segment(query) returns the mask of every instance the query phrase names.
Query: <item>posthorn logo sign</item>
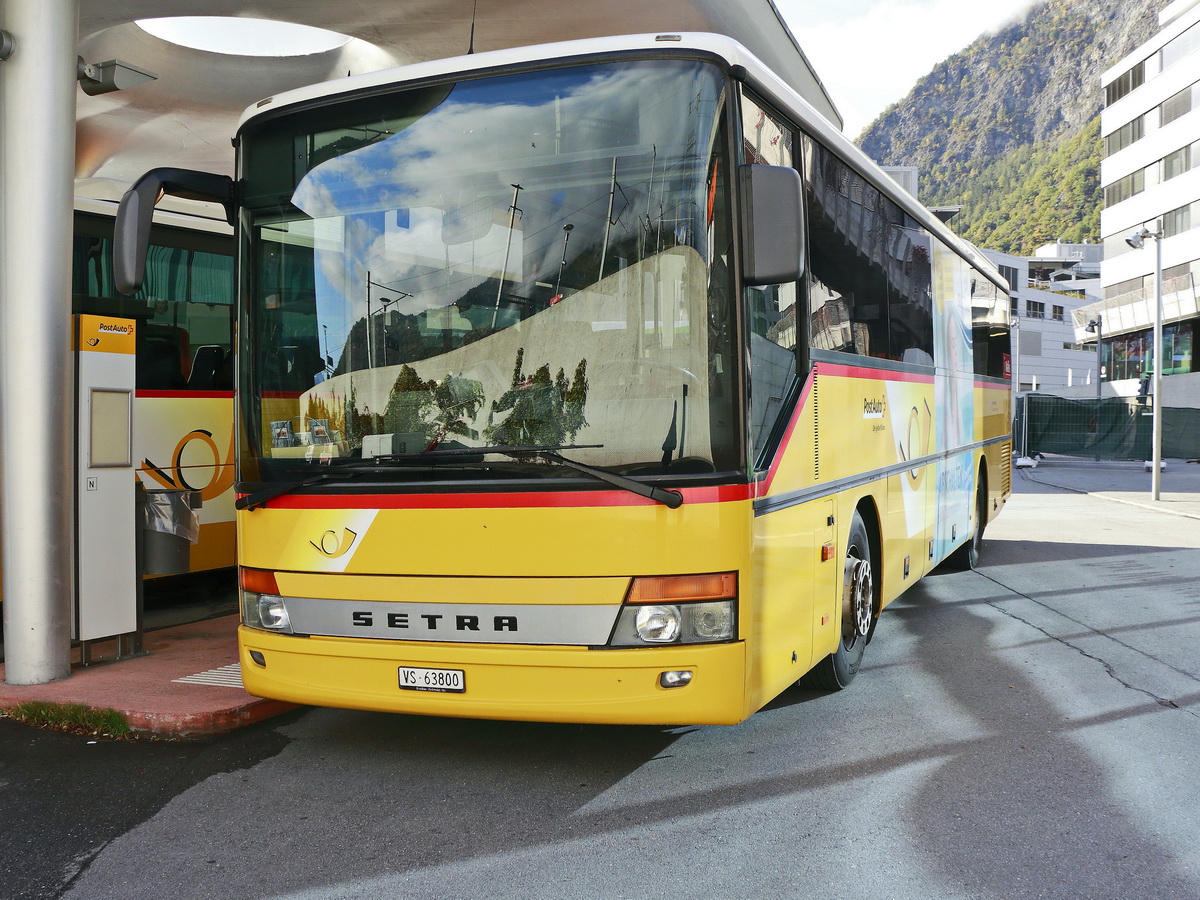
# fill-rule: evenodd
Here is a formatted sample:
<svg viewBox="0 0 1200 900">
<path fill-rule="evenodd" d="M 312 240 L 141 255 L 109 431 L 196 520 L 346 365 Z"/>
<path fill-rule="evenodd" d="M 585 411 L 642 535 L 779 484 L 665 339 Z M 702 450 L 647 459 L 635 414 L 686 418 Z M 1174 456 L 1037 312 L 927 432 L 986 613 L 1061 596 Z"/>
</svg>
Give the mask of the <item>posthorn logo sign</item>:
<svg viewBox="0 0 1200 900">
<path fill-rule="evenodd" d="M 350 551 L 357 537 L 357 533 L 349 528 L 343 528 L 340 537 L 335 530 L 327 530 L 315 541 L 309 542 L 318 552 L 327 557 L 333 559 L 340 558 Z"/>
</svg>

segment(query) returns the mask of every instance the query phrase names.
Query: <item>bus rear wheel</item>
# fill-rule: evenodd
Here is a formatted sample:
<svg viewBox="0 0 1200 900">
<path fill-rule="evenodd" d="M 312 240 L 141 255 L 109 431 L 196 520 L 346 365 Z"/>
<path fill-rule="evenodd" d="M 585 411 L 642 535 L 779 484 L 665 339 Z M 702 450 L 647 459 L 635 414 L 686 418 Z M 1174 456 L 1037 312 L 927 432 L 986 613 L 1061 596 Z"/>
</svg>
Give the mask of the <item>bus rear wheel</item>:
<svg viewBox="0 0 1200 900">
<path fill-rule="evenodd" d="M 987 514 L 987 490 L 985 481 L 981 477 L 978 484 L 976 495 L 976 519 L 974 531 L 970 539 L 947 557 L 948 568 L 962 571 L 973 570 L 979 566 Z"/>
<path fill-rule="evenodd" d="M 824 690 L 839 690 L 848 686 L 858 672 L 875 620 L 875 587 L 870 544 L 866 527 L 860 514 L 856 512 L 851 524 L 843 566 L 843 586 L 841 610 L 841 635 L 837 649 L 823 660 L 811 671 L 807 680 L 814 687 Z"/>
</svg>

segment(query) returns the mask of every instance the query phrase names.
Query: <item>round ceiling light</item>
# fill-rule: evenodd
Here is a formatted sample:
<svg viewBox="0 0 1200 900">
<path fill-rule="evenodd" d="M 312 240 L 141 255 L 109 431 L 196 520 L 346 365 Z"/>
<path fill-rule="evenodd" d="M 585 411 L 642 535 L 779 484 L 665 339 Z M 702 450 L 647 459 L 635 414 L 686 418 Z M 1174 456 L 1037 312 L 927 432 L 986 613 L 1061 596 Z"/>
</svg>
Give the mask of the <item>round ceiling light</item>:
<svg viewBox="0 0 1200 900">
<path fill-rule="evenodd" d="M 137 24 L 148 33 L 162 40 L 193 49 L 230 55 L 265 57 L 285 57 L 311 55 L 337 49 L 351 40 L 348 36 L 320 28 L 288 22 L 244 17 L 194 16 L 181 16 L 138 20 Z"/>
</svg>

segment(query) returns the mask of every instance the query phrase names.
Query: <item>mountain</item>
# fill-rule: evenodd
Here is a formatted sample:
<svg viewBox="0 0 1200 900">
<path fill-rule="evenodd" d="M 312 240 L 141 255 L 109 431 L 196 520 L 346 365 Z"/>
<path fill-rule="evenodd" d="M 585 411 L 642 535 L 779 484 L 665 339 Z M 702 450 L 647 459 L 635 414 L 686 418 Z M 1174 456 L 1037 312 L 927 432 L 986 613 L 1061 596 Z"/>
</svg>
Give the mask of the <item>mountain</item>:
<svg viewBox="0 0 1200 900">
<path fill-rule="evenodd" d="M 928 206 L 963 206 L 952 224 L 957 232 L 980 246 L 1025 255 L 1048 241 L 1098 241 L 1102 195 L 1099 181 L 1102 152 L 1098 121 L 1104 100 L 1100 75 L 1158 30 L 1158 13 L 1171 0 L 1041 0 L 1016 21 L 993 34 L 986 34 L 921 78 L 907 97 L 887 109 L 858 139 L 863 151 L 884 165 L 917 166 L 920 176 L 920 199 Z"/>
</svg>

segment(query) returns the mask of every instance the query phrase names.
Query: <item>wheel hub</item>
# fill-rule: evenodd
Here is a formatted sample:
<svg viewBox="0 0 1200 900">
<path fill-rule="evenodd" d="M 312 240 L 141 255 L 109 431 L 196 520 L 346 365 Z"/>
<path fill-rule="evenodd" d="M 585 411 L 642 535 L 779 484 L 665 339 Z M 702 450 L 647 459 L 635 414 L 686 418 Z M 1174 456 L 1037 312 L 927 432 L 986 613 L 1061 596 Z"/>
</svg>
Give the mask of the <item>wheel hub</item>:
<svg viewBox="0 0 1200 900">
<path fill-rule="evenodd" d="M 842 615 L 843 637 L 849 640 L 861 637 L 865 638 L 869 633 L 873 616 L 873 578 L 869 562 L 855 557 L 849 557 L 846 559 Z"/>
</svg>

